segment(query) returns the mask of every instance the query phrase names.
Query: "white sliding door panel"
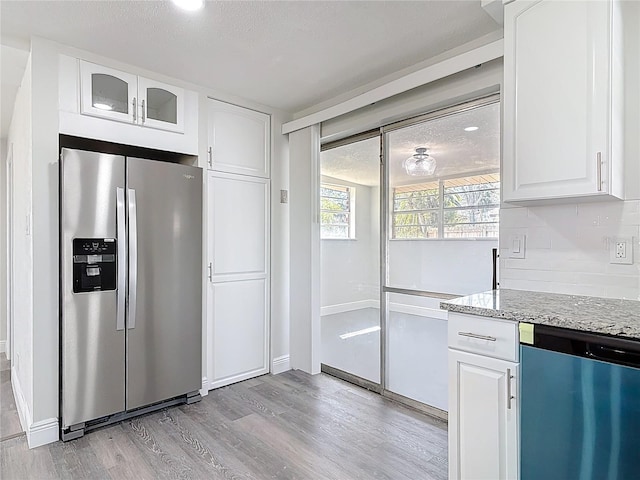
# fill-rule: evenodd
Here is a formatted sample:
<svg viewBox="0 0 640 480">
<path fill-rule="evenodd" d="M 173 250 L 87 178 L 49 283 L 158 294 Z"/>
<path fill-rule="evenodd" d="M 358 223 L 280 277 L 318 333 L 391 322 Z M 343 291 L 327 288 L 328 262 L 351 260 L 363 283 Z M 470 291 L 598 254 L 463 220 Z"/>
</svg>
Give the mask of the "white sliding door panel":
<svg viewBox="0 0 640 480">
<path fill-rule="evenodd" d="M 269 115 L 215 100 L 209 100 L 209 128 L 210 166 L 213 170 L 262 177 L 269 177 L 270 119 Z"/>
<path fill-rule="evenodd" d="M 209 180 L 211 223 L 210 254 L 212 281 L 225 281 L 259 277 L 265 278 L 267 274 L 269 223 L 269 180 L 251 177 L 218 173 L 209 173 Z"/>
<path fill-rule="evenodd" d="M 268 373 L 268 320 L 267 313 L 268 285 L 266 279 L 257 279 L 211 284 L 213 316 L 213 353 L 210 371 L 214 373 L 209 388 L 216 388 L 256 376 Z"/>
</svg>

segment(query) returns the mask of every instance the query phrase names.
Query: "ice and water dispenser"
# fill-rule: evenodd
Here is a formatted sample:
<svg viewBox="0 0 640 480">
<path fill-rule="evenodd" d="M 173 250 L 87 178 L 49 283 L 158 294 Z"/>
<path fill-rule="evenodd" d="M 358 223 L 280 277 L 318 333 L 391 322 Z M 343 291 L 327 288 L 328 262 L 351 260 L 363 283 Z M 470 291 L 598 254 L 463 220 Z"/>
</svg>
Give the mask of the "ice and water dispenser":
<svg viewBox="0 0 640 480">
<path fill-rule="evenodd" d="M 116 290 L 117 274 L 116 239 L 112 238 L 75 238 L 73 241 L 73 293 Z"/>
</svg>

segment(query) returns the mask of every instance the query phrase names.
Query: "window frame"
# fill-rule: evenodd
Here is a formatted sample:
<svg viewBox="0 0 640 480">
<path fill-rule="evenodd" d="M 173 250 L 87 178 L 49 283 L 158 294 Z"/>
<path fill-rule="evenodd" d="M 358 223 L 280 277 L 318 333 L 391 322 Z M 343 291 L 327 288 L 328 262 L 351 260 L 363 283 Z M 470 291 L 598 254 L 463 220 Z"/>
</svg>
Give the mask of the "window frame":
<svg viewBox="0 0 640 480">
<path fill-rule="evenodd" d="M 333 182 L 321 182 L 319 191 L 320 201 L 319 208 L 320 206 L 320 240 L 356 240 L 355 216 L 356 186 L 341 184 Z M 346 226 L 344 224 L 324 223 L 322 215 L 324 213 L 347 213 L 348 215 L 347 231 L 348 233 L 346 237 L 324 236 L 323 229 L 324 225 Z M 323 195 L 322 194 L 322 188 L 342 191 L 346 191 L 348 196 L 348 210 L 340 211 L 322 209 L 322 198 L 333 198 Z"/>
<path fill-rule="evenodd" d="M 440 241 L 465 240 L 471 241 L 486 240 L 491 240 L 496 241 L 499 237 L 499 220 L 501 180 L 500 176 L 496 182 L 486 182 L 493 184 L 497 183 L 497 187 L 480 189 L 476 191 L 497 191 L 498 195 L 498 203 L 472 206 L 450 207 L 445 207 L 445 196 L 447 193 L 445 183 L 451 180 L 462 179 L 482 175 L 500 175 L 500 170 L 494 170 L 489 172 L 469 173 L 462 175 L 437 179 L 438 187 L 438 207 L 425 209 L 406 211 L 400 211 L 396 210 L 396 199 L 398 194 L 397 190 L 403 187 L 393 187 L 390 196 L 390 218 L 389 241 L 421 241 L 425 240 L 429 241 L 436 240 Z M 406 237 L 408 238 L 397 237 L 396 230 L 398 227 L 395 221 L 396 215 L 410 213 L 432 213 L 437 212 L 438 216 L 436 237 Z M 497 221 L 493 222 L 477 222 L 455 223 L 448 224 L 445 220 L 445 212 L 457 211 L 479 210 L 487 210 L 498 209 L 498 214 Z M 445 227 L 459 225 L 482 225 L 484 224 L 493 224 L 497 225 L 498 236 L 490 236 L 450 237 L 445 236 Z M 426 189 L 416 190 L 416 192 L 429 191 Z M 426 183 L 437 183 L 435 181 Z"/>
</svg>

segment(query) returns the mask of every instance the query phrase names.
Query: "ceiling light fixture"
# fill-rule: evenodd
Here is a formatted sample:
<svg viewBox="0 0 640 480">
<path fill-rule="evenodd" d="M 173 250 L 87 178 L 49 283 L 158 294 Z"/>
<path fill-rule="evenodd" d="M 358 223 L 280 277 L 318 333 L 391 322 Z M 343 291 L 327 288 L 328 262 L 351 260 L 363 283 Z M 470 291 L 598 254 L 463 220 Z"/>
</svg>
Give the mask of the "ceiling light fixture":
<svg viewBox="0 0 640 480">
<path fill-rule="evenodd" d="M 416 153 L 405 160 L 404 165 L 407 174 L 413 176 L 428 176 L 434 173 L 436 166 L 436 162 L 434 158 L 427 153 L 427 148 L 419 147 L 415 149 Z"/>
<path fill-rule="evenodd" d="M 204 5 L 204 0 L 172 0 L 175 5 L 187 11 L 195 11 L 201 9 Z"/>
<path fill-rule="evenodd" d="M 98 109 L 108 111 L 113 110 L 113 107 L 110 105 L 103 103 L 97 103 L 97 102 L 93 104 L 93 108 L 94 107 Z"/>
<path fill-rule="evenodd" d="M 475 131 L 479 129 L 479 127 L 475 126 L 469 126 L 471 127 L 467 127 L 463 129 L 468 132 Z"/>
</svg>

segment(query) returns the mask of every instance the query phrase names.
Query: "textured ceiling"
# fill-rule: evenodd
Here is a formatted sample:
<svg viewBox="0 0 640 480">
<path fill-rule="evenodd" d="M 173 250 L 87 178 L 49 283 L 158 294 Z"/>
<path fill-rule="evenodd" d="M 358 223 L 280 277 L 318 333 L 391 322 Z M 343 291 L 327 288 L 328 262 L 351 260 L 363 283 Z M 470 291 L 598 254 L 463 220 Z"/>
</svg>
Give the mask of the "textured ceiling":
<svg viewBox="0 0 640 480">
<path fill-rule="evenodd" d="M 454 175 L 472 174 L 498 170 L 500 165 L 500 103 L 494 103 L 489 105 L 427 121 L 390 132 L 388 137 L 390 186 L 408 185 Z M 350 144 L 323 152 L 321 158 L 321 171 L 323 175 L 350 182 L 371 186 L 379 184 L 379 138 L 372 139 Z M 412 177 L 406 174 L 403 165 L 405 160 L 414 153 L 416 147 L 426 147 L 436 161 L 436 169 L 432 177 Z M 474 131 L 468 132 L 463 129 L 474 126 L 479 128 Z"/>
<path fill-rule="evenodd" d="M 183 12 L 167 1 L 0 1 L 2 44 L 27 46 L 32 34 L 111 58 L 293 113 L 422 61 L 499 29 L 498 25 L 481 7 L 480 0 L 425 0 L 417 1 L 211 1 L 199 12 Z"/>
</svg>

